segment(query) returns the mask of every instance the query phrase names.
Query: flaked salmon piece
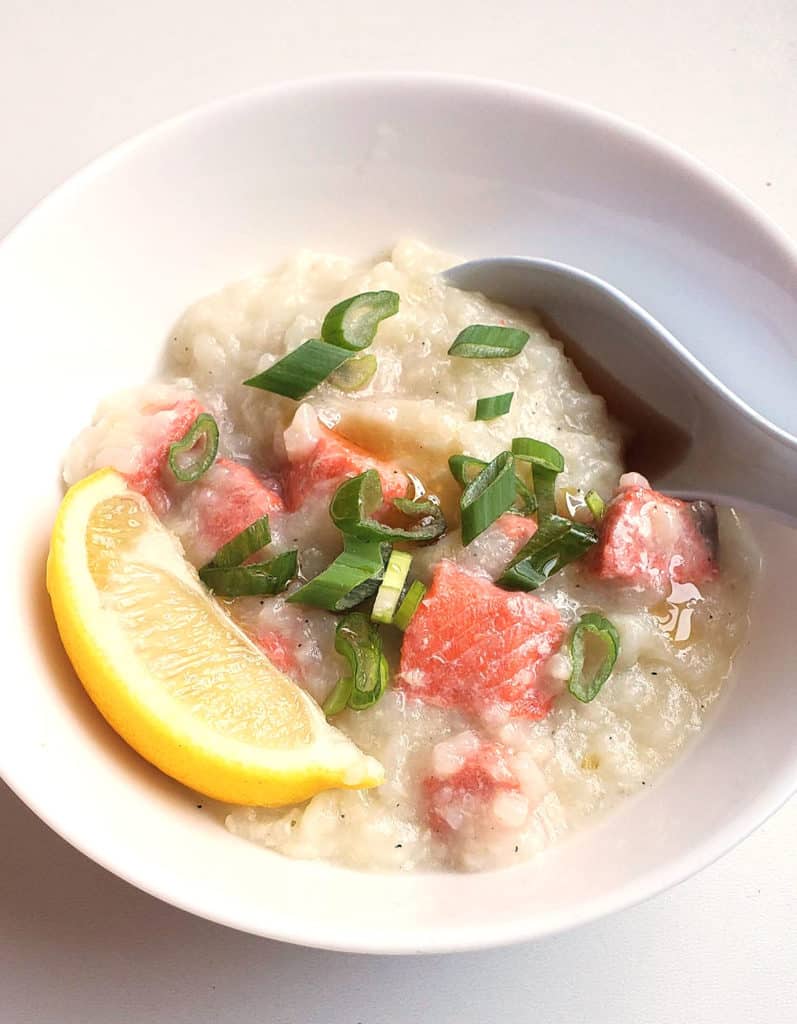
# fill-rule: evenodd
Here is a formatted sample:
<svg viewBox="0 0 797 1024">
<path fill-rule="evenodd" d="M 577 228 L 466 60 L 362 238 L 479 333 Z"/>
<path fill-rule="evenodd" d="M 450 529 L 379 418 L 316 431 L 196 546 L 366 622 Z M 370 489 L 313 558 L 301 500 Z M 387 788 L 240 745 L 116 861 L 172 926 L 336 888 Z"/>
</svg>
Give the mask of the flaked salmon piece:
<svg viewBox="0 0 797 1024">
<path fill-rule="evenodd" d="M 470 574 L 446 559 L 435 567 L 432 585 L 405 633 L 402 646 L 400 672 L 395 684 L 409 695 L 439 707 L 456 708 L 464 712 L 483 716 L 495 712 L 513 717 L 536 719 L 546 716 L 555 695 L 554 683 L 543 678 L 543 666 L 561 644 L 565 631 L 557 610 L 535 595 L 502 590 L 486 578 Z"/>
<path fill-rule="evenodd" d="M 527 517 L 509 513 L 505 513 L 495 521 L 494 526 L 509 540 L 515 543 L 518 550 L 532 538 L 537 531 L 538 527 L 536 520 Z"/>
<path fill-rule="evenodd" d="M 162 514 L 169 506 L 168 489 L 169 482 L 165 476 L 169 473 L 167 462 L 170 446 L 183 438 L 199 415 L 204 411 L 200 402 L 194 398 L 182 398 L 167 404 L 149 404 L 141 410 L 141 434 L 135 447 L 135 464 L 132 470 L 124 473 L 131 488 L 145 496 L 157 513 Z"/>
<path fill-rule="evenodd" d="M 252 634 L 251 638 L 264 653 L 273 664 L 290 678 L 299 683 L 303 682 L 303 675 L 294 652 L 288 640 L 276 631 L 266 631 Z"/>
<path fill-rule="evenodd" d="M 194 486 L 195 490 L 191 498 L 196 515 L 197 529 L 208 550 L 214 552 L 262 516 L 278 514 L 285 510 L 285 505 L 276 488 L 258 477 L 248 467 L 225 458 L 219 458 L 210 469 Z"/>
<path fill-rule="evenodd" d="M 630 474 L 620 480 L 631 485 L 622 487 L 608 505 L 601 527 L 599 544 L 588 557 L 587 566 L 601 579 L 618 581 L 624 585 L 666 592 L 672 582 L 698 584 L 714 578 L 717 573 L 717 523 L 713 507 L 705 502 L 687 502 L 668 497 L 640 484 L 634 475 Z"/>
<path fill-rule="evenodd" d="M 436 744 L 432 754 L 432 773 L 423 780 L 422 787 L 427 819 L 432 830 L 446 838 L 456 835 L 464 838 L 483 829 L 522 827 L 528 815 L 529 805 L 505 749 L 492 742 L 483 740 L 469 730 Z"/>
<path fill-rule="evenodd" d="M 335 430 L 330 429 L 320 422 L 312 406 L 306 403 L 297 410 L 294 420 L 284 433 L 285 448 L 288 460 L 285 476 L 285 490 L 289 508 L 293 510 L 298 508 L 311 496 L 330 496 L 340 483 L 370 469 L 375 469 L 379 475 L 386 504 L 407 493 L 410 482 L 406 474 L 395 464 L 379 459 Z"/>
</svg>

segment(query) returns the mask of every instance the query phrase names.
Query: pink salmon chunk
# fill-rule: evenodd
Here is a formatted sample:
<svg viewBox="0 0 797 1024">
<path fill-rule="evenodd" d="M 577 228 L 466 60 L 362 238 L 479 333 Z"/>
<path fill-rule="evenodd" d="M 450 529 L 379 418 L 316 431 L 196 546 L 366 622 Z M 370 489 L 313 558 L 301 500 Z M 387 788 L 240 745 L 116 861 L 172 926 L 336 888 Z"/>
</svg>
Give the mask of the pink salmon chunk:
<svg viewBox="0 0 797 1024">
<path fill-rule="evenodd" d="M 375 469 L 379 475 L 386 505 L 407 493 L 410 480 L 396 464 L 380 460 L 336 431 L 324 426 L 304 405 L 297 414 L 294 424 L 286 432 L 286 446 L 289 462 L 285 476 L 285 487 L 289 508 L 295 511 L 310 497 L 321 494 L 330 495 L 339 484 L 370 469 Z M 304 431 L 301 444 L 287 444 L 290 431 L 297 432 L 296 425 L 299 420 L 304 420 Z"/>
<path fill-rule="evenodd" d="M 431 828 L 439 833 L 458 831 L 473 814 L 483 814 L 498 793 L 520 793 L 521 787 L 508 762 L 505 751 L 496 744 L 485 741 L 478 741 L 474 739 L 469 749 L 464 750 L 460 763 L 451 774 L 433 774 L 423 779 L 423 792 L 426 804 L 427 819 Z M 464 734 L 465 738 L 473 737 L 472 733 Z"/>
<path fill-rule="evenodd" d="M 672 582 L 699 584 L 714 578 L 718 572 L 717 555 L 716 518 L 712 506 L 705 502 L 690 503 L 665 496 L 649 488 L 635 486 L 621 489 L 608 505 L 601 527 L 599 545 L 589 557 L 588 565 L 600 579 L 617 581 L 629 586 L 649 589 L 664 593 Z"/>
<path fill-rule="evenodd" d="M 248 467 L 228 459 L 220 458 L 197 483 L 197 491 L 194 497 L 199 532 L 210 549 L 217 550 L 262 516 L 284 512 L 284 503 L 277 490 L 256 476 Z"/>
<path fill-rule="evenodd" d="M 510 592 L 498 588 L 489 579 L 468 573 L 446 559 L 435 567 L 432 585 L 405 632 L 396 686 L 411 696 L 442 708 L 455 708 L 478 716 L 502 708 L 510 716 L 539 720 L 548 713 L 555 693 L 543 678 L 543 666 L 561 644 L 565 630 L 557 610 L 533 594 Z"/>
<path fill-rule="evenodd" d="M 144 426 L 138 448 L 135 470 L 126 474 L 129 486 L 146 497 L 157 513 L 162 513 L 169 505 L 167 487 L 175 482 L 169 471 L 167 463 L 170 446 L 183 438 L 204 408 L 195 398 L 188 398 L 164 405 L 151 405 L 143 408 Z M 169 474 L 170 480 L 165 477 Z"/>
</svg>

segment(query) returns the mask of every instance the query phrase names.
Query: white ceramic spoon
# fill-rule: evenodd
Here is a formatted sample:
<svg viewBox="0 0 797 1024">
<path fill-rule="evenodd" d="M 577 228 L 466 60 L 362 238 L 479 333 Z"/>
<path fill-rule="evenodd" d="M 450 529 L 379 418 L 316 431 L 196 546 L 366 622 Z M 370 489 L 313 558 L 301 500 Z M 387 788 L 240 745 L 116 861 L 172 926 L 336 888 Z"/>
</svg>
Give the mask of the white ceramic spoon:
<svg viewBox="0 0 797 1024">
<path fill-rule="evenodd" d="M 593 391 L 605 396 L 611 411 L 635 431 L 627 453 L 627 467 L 647 475 L 660 490 L 686 498 L 704 498 L 717 504 L 762 507 L 797 522 L 797 439 L 756 412 L 724 385 L 690 353 L 653 316 L 612 285 L 573 266 L 543 259 L 500 257 L 467 262 L 445 271 L 444 278 L 459 289 L 482 292 L 491 299 L 522 309 L 534 309 L 561 340 Z"/>
</svg>

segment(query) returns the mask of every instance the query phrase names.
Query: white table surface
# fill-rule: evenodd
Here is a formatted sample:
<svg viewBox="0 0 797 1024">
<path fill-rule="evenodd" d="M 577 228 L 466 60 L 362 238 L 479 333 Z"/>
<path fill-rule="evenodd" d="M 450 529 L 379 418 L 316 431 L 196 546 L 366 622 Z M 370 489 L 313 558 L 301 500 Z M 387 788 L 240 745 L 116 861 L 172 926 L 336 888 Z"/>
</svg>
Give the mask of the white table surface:
<svg viewBox="0 0 797 1024">
<path fill-rule="evenodd" d="M 680 143 L 729 178 L 797 237 L 794 173 L 797 163 L 797 3 L 793 0 L 534 0 L 287 0 L 141 0 L 126 5 L 99 0 L 0 0 L 0 236 L 51 187 L 106 148 L 161 119 L 210 99 L 290 77 L 349 70 L 433 70 L 501 77 L 558 92 L 610 109 Z M 797 800 L 792 802 L 732 853 L 691 881 L 630 911 L 547 942 L 478 954 L 428 958 L 365 958 L 299 949 L 247 936 L 201 921 L 146 896 L 97 867 L 50 832 L 7 789 L 0 794 L 0 1024 L 103 1024 L 261 1021 L 271 1024 L 398 1024 L 411 1021 L 460 1024 L 519 1021 L 612 1024 L 795 1023 L 797 1008 Z"/>
</svg>

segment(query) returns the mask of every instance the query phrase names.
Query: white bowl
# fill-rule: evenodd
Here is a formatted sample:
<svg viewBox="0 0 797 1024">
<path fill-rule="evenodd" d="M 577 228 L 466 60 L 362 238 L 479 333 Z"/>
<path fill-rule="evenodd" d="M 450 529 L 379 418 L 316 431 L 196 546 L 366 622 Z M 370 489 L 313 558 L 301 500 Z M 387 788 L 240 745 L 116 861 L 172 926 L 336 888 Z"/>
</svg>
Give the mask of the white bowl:
<svg viewBox="0 0 797 1024">
<path fill-rule="evenodd" d="M 4 406 L 3 570 L 4 690 L 0 731 L 1 774 L 28 805 L 74 846 L 135 885 L 199 915 L 265 936 L 350 951 L 397 952 L 469 949 L 542 936 L 584 922 L 654 894 L 705 865 L 742 838 L 785 800 L 797 782 L 797 698 L 791 668 L 797 661 L 797 547 L 786 527 L 754 521 L 767 564 L 749 638 L 723 699 L 699 739 L 650 790 L 530 864 L 480 875 L 362 874 L 274 855 L 227 833 L 214 809 L 143 762 L 117 739 L 88 702 L 58 645 L 43 584 L 43 563 L 51 521 L 61 492 L 59 465 L 65 446 L 105 393 L 142 380 L 154 370 L 165 334 L 184 306 L 199 295 L 258 266 L 271 265 L 299 246 L 370 254 L 412 234 L 467 256 L 498 254 L 542 255 L 576 264 L 609 279 L 643 304 L 732 387 L 782 426 L 797 427 L 797 408 L 792 404 L 797 314 L 797 263 L 789 242 L 738 194 L 678 151 L 601 113 L 506 85 L 426 76 L 369 76 L 298 83 L 225 101 L 162 126 L 101 159 L 51 196 L 0 246 L 0 336 L 11 367 Z"/>
</svg>

